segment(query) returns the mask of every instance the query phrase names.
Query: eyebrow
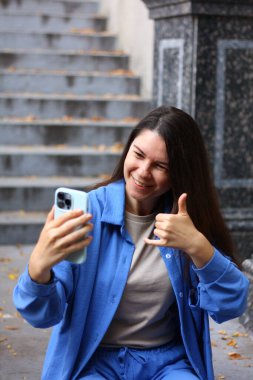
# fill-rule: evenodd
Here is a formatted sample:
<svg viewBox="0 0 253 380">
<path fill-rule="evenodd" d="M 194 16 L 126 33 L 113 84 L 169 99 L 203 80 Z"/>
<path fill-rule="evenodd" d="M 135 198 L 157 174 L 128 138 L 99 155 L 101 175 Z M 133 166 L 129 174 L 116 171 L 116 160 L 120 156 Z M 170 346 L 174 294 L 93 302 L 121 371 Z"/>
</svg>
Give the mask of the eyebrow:
<svg viewBox="0 0 253 380">
<path fill-rule="evenodd" d="M 161 161 L 156 161 L 156 163 L 163 165 L 167 167 L 169 166 L 168 162 L 166 161 L 167 162 Z M 133 146 L 137 149 L 145 156 L 146 156 L 145 152 L 136 145 L 134 144 Z"/>
</svg>

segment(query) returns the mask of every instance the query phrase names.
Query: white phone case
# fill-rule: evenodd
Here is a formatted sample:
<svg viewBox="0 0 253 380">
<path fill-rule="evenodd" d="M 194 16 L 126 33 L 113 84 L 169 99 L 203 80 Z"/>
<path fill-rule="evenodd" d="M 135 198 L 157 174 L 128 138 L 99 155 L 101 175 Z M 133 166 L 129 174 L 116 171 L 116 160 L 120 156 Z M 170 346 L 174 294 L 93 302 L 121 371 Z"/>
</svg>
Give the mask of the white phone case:
<svg viewBox="0 0 253 380">
<path fill-rule="evenodd" d="M 88 210 L 88 194 L 82 191 L 62 187 L 55 190 L 55 202 L 54 200 L 55 208 L 54 217 L 56 218 L 62 215 L 68 211 L 76 209 L 81 209 L 85 212 L 89 211 Z M 83 250 L 76 252 L 70 254 L 66 259 L 66 260 L 74 263 L 79 264 L 83 263 L 86 259 L 87 251 L 86 246 Z"/>
</svg>

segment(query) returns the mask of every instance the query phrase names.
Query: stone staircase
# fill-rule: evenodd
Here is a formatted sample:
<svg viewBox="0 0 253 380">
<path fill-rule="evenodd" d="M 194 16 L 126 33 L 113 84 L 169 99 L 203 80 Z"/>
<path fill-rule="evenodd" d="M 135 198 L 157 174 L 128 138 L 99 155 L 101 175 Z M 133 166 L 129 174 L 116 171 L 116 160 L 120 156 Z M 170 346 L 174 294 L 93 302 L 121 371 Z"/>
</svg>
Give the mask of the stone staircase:
<svg viewBox="0 0 253 380">
<path fill-rule="evenodd" d="M 129 71 L 129 57 L 117 47 L 117 38 L 106 31 L 106 19 L 99 14 L 99 1 L 75 0 L 0 0 L 0 244 L 27 244 L 34 243 L 44 222 L 46 213 L 51 208 L 55 189 L 60 186 L 66 186 L 84 190 L 112 171 L 131 128 L 149 109 L 149 100 L 140 97 L 140 79 Z"/>
</svg>

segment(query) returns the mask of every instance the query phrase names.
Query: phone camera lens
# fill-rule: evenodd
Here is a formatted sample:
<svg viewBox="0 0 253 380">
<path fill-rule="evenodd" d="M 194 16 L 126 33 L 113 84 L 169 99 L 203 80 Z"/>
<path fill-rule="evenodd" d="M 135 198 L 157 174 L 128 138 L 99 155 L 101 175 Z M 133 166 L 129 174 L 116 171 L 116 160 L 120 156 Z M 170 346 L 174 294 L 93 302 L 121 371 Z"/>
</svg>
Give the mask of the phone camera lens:
<svg viewBox="0 0 253 380">
<path fill-rule="evenodd" d="M 70 210 L 71 208 L 72 203 L 71 200 L 71 195 L 67 193 L 63 192 L 59 192 L 57 195 L 57 204 L 59 208 L 66 210 Z"/>
<path fill-rule="evenodd" d="M 59 192 L 58 195 L 58 199 L 63 200 L 64 200 L 65 196 L 65 193 L 61 192 Z"/>
<path fill-rule="evenodd" d="M 65 208 L 65 204 L 64 201 L 58 200 L 58 202 L 57 203 L 59 208 L 64 209 Z"/>
<path fill-rule="evenodd" d="M 67 209 L 70 209 L 71 205 L 71 200 L 69 199 L 65 199 L 65 202 Z"/>
</svg>

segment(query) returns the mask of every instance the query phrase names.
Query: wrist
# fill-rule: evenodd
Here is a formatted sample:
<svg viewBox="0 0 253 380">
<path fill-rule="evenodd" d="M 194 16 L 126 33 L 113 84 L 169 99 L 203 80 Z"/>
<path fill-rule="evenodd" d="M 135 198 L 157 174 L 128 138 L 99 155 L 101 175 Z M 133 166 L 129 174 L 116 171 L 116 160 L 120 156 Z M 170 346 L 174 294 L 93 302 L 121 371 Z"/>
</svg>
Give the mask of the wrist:
<svg viewBox="0 0 253 380">
<path fill-rule="evenodd" d="M 190 256 L 196 267 L 200 268 L 206 265 L 207 263 L 212 257 L 214 253 L 214 248 L 206 238 L 203 234 L 198 231 L 198 232 L 194 238 L 192 239 L 192 243 L 186 253 Z"/>
<path fill-rule="evenodd" d="M 53 276 L 52 275 L 52 271 L 50 270 L 46 272 L 41 273 L 37 273 L 32 270 L 31 269 L 29 265 L 28 267 L 28 271 L 29 275 L 32 280 L 33 281 L 39 284 L 46 284 L 50 282 Z"/>
<path fill-rule="evenodd" d="M 52 273 L 51 268 L 42 269 L 38 264 L 34 263 L 33 262 L 31 257 L 29 264 L 28 265 L 28 272 L 30 277 L 33 281 L 38 283 L 40 284 L 44 284 L 49 283 L 52 277 Z"/>
</svg>

